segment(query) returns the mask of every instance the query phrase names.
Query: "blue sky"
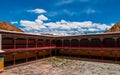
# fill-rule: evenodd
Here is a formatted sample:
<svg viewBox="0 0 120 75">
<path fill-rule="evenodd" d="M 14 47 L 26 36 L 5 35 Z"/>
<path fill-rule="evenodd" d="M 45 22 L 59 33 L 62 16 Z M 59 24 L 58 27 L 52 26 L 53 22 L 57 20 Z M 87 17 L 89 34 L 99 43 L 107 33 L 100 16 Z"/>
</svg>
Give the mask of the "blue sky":
<svg viewBox="0 0 120 75">
<path fill-rule="evenodd" d="M 0 10 L 0 19 L 1 21 L 5 21 L 11 23 L 29 33 L 49 33 L 49 32 L 58 34 L 62 33 L 63 34 L 79 34 L 94 33 L 98 33 L 103 32 L 107 29 L 111 27 L 112 25 L 113 24 L 120 21 L 120 0 L 0 0 L 1 4 L 0 5 L 1 12 Z"/>
</svg>

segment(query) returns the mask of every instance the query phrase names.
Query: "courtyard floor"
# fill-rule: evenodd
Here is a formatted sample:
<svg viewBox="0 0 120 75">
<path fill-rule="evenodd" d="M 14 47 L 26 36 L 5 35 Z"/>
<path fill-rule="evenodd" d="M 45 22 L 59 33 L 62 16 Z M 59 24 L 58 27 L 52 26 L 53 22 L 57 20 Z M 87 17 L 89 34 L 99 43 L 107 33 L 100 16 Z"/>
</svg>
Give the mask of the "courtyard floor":
<svg viewBox="0 0 120 75">
<path fill-rule="evenodd" d="M 0 75 L 120 75 L 120 64 L 108 63 L 103 62 L 91 61 L 81 60 L 76 58 L 75 60 L 75 58 L 59 57 L 51 57 L 49 58 L 41 59 L 38 61 L 32 62 L 34 63 L 29 63 L 29 64 L 17 67 L 16 67 L 9 69 L 6 70 L 1 74 Z"/>
</svg>

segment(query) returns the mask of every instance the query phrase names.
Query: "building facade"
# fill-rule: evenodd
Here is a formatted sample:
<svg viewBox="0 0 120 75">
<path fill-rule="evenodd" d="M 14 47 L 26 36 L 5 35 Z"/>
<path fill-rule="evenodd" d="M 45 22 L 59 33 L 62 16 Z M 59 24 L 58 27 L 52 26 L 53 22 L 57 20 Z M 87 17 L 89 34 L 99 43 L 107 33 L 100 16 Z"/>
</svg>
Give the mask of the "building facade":
<svg viewBox="0 0 120 75">
<path fill-rule="evenodd" d="M 108 58 L 112 59 L 117 62 L 119 60 L 120 56 L 120 33 L 109 33 L 99 34 L 81 35 L 63 36 L 56 36 L 48 35 L 50 36 L 44 35 L 37 35 L 29 34 L 18 32 L 4 31 L 0 31 L 0 50 L 2 51 L 0 54 L 1 58 L 0 59 L 0 63 L 1 65 L 5 63 L 5 66 L 11 65 L 14 65 L 18 63 L 18 61 L 23 60 L 23 58 L 25 62 L 31 61 L 29 60 L 33 59 L 37 59 L 36 60 L 39 58 L 49 56 L 57 56 L 57 55 L 61 56 L 65 56 L 65 55 L 69 56 L 86 57 L 90 58 L 95 57 L 99 58 L 102 60 L 106 58 Z M 3 66 L 0 66 L 0 68 L 3 68 Z"/>
</svg>

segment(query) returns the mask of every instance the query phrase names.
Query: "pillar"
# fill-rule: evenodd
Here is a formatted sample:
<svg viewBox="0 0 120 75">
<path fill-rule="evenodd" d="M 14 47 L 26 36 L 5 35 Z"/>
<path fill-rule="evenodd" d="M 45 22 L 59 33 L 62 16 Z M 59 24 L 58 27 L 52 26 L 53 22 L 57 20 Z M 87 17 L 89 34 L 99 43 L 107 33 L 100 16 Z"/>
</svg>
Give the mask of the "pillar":
<svg viewBox="0 0 120 75">
<path fill-rule="evenodd" d="M 26 40 L 26 48 L 28 48 L 28 37 Z"/>
<path fill-rule="evenodd" d="M 30 53 L 26 52 L 26 62 L 28 62 L 28 58 L 29 54 Z"/>
<path fill-rule="evenodd" d="M 37 43 L 38 39 L 35 39 L 35 44 L 37 49 Z"/>
<path fill-rule="evenodd" d="M 89 47 L 91 47 L 91 38 L 88 38 L 89 42 Z"/>
<path fill-rule="evenodd" d="M 13 65 L 17 64 L 16 63 L 15 58 L 15 53 L 13 53 Z"/>
<path fill-rule="evenodd" d="M 70 45 L 71 48 L 71 39 L 69 39 Z"/>
<path fill-rule="evenodd" d="M 64 47 L 63 42 L 63 38 L 62 41 L 62 49 Z"/>
<path fill-rule="evenodd" d="M 100 38 L 101 44 L 102 49 L 103 47 L 103 38 Z"/>
<path fill-rule="evenodd" d="M 104 59 L 103 56 L 103 52 L 105 51 L 101 51 L 101 57 L 102 61 Z"/>
<path fill-rule="evenodd" d="M 79 43 L 78 45 L 80 49 L 80 39 L 78 39 Z"/>
<path fill-rule="evenodd" d="M 51 46 L 52 43 L 51 44 L 52 41 L 51 39 L 50 41 L 50 48 L 52 45 Z"/>
<path fill-rule="evenodd" d="M 36 56 L 36 61 L 38 58 L 38 52 L 36 50 L 35 54 Z"/>
<path fill-rule="evenodd" d="M 46 45 L 46 42 L 44 38 L 43 40 L 43 47 L 47 46 Z"/>
<path fill-rule="evenodd" d="M 5 51 L 2 51 L 2 34 L 0 34 L 0 72 L 3 72 L 4 70 L 4 56 L 1 54 Z"/>
<path fill-rule="evenodd" d="M 16 38 L 14 38 L 14 50 L 16 47 Z"/>
<path fill-rule="evenodd" d="M 116 40 L 117 42 L 117 37 L 112 38 L 114 39 L 114 47 L 117 47 L 117 43 Z"/>
</svg>

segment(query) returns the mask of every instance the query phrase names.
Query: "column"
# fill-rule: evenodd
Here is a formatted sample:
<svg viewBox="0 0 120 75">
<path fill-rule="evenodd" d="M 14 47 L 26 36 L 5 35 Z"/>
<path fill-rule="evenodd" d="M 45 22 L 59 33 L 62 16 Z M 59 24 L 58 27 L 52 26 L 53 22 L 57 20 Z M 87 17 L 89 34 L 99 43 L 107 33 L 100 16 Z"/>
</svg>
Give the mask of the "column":
<svg viewBox="0 0 120 75">
<path fill-rule="evenodd" d="M 91 47 L 91 38 L 88 38 L 89 42 L 89 47 Z"/>
<path fill-rule="evenodd" d="M 62 47 L 64 47 L 63 42 L 63 38 L 62 41 Z"/>
<path fill-rule="evenodd" d="M 30 53 L 26 52 L 26 62 L 28 62 L 28 58 L 29 54 Z"/>
<path fill-rule="evenodd" d="M 117 39 L 119 38 L 115 37 L 113 38 L 114 40 L 114 47 L 117 47 Z"/>
<path fill-rule="evenodd" d="M 78 45 L 80 49 L 80 39 L 78 39 L 79 43 L 79 45 Z"/>
<path fill-rule="evenodd" d="M 83 47 L 81 45 L 81 37 L 79 40 L 79 47 Z"/>
<path fill-rule="evenodd" d="M 38 39 L 35 39 L 35 44 L 37 49 L 37 43 Z"/>
<path fill-rule="evenodd" d="M 28 48 L 28 37 L 26 40 L 26 48 Z"/>
<path fill-rule="evenodd" d="M 71 49 L 71 39 L 69 39 L 70 45 L 69 45 Z"/>
<path fill-rule="evenodd" d="M 36 50 L 36 61 L 38 58 L 38 52 Z"/>
<path fill-rule="evenodd" d="M 105 38 L 100 38 L 101 42 L 101 46 L 103 49 L 103 39 Z"/>
<path fill-rule="evenodd" d="M 46 41 L 47 40 L 43 39 L 43 47 L 47 46 L 46 45 Z"/>
<path fill-rule="evenodd" d="M 14 38 L 14 49 L 16 49 L 16 38 Z"/>
<path fill-rule="evenodd" d="M 5 56 L 1 55 L 3 53 L 0 53 L 0 73 L 4 71 L 4 57 Z M 2 50 L 2 34 L 0 34 L 0 50 Z"/>
<path fill-rule="evenodd" d="M 16 63 L 15 58 L 15 53 L 13 53 L 13 65 L 17 64 Z"/>
<path fill-rule="evenodd" d="M 50 48 L 52 46 L 51 43 L 52 40 L 50 38 Z"/>
</svg>

